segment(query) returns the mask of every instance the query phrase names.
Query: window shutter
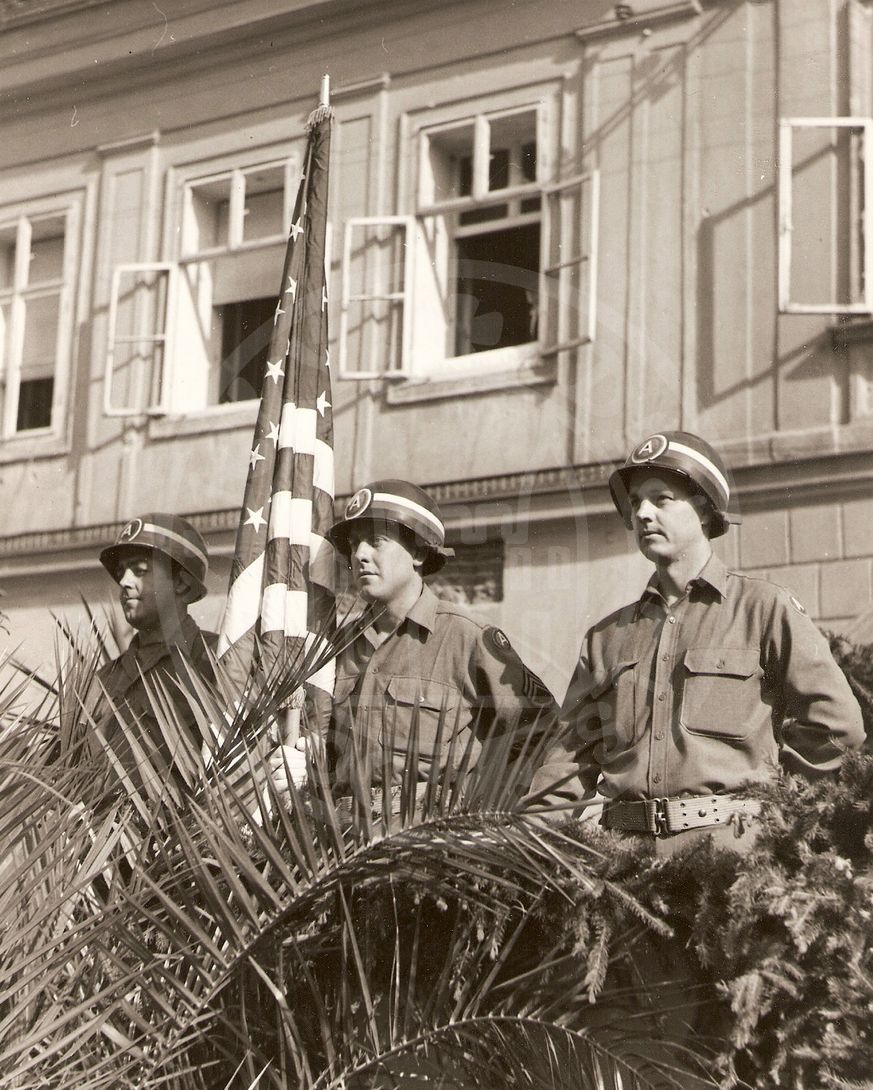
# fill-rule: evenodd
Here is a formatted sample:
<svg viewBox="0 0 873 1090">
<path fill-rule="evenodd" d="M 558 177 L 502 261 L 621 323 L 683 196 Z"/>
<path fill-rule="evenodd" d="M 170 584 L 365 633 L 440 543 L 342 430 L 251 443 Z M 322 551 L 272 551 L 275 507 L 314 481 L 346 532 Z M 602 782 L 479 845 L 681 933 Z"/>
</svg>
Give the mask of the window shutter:
<svg viewBox="0 0 873 1090">
<path fill-rule="evenodd" d="M 338 353 L 338 371 L 340 379 L 359 380 L 381 378 L 406 378 L 409 372 L 409 340 L 411 333 L 408 302 L 411 298 L 415 220 L 412 216 L 352 217 L 345 223 L 341 272 L 342 280 Z"/>
<path fill-rule="evenodd" d="M 540 302 L 541 354 L 547 358 L 594 341 L 596 322 L 599 185 L 599 172 L 594 170 L 543 188 L 543 255 L 540 279 Z"/>
<path fill-rule="evenodd" d="M 109 312 L 105 369 L 103 412 L 107 417 L 122 417 L 165 414 L 167 410 L 171 351 L 177 293 L 177 266 L 172 262 L 118 264 L 113 271 Z"/>
</svg>

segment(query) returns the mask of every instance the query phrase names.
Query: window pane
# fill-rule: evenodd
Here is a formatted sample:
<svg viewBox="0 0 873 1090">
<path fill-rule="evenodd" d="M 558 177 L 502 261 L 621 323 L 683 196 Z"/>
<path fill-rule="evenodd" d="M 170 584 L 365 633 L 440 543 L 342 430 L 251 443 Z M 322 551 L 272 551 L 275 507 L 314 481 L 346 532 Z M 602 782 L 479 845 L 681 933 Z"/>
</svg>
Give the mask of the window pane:
<svg viewBox="0 0 873 1090">
<path fill-rule="evenodd" d="M 489 120 L 490 137 L 489 144 L 489 191 L 526 184 L 536 180 L 537 147 L 536 142 L 536 111 L 531 110 Z"/>
<path fill-rule="evenodd" d="M 183 253 L 187 254 L 196 253 L 207 249 L 228 245 L 228 236 L 231 178 L 227 177 L 201 183 L 194 183 L 187 188 L 188 198 L 184 231 Z"/>
<path fill-rule="evenodd" d="M 540 260 L 540 224 L 533 224 L 457 239 L 456 320 L 454 355 L 458 356 L 534 341 L 537 336 L 538 279 Z"/>
<path fill-rule="evenodd" d="M 51 426 L 51 416 L 54 381 L 53 376 L 30 380 L 23 380 L 20 384 L 16 428 L 18 432 L 33 429 Z"/>
<path fill-rule="evenodd" d="M 283 224 L 284 188 L 285 166 L 279 166 L 247 172 L 245 176 L 245 206 L 243 224 L 243 240 L 248 241 L 284 234 L 287 225 Z"/>
<path fill-rule="evenodd" d="M 474 141 L 474 127 L 472 122 L 455 128 L 430 134 L 428 138 L 430 173 L 422 198 L 424 203 L 435 202 L 457 197 L 470 195 L 472 191 L 472 161 Z"/>
<path fill-rule="evenodd" d="M 46 377 L 54 374 L 56 354 L 59 313 L 59 294 L 53 293 L 46 296 L 26 299 L 24 333 L 21 362 L 21 380 Z"/>
<path fill-rule="evenodd" d="M 65 222 L 63 217 L 52 218 L 32 221 L 32 236 L 28 283 L 32 285 L 62 279 L 63 275 Z"/>
<path fill-rule="evenodd" d="M 15 225 L 0 228 L 0 290 L 12 288 L 14 284 L 15 256 L 17 229 Z"/>
<path fill-rule="evenodd" d="M 275 310 L 275 299 L 270 297 L 228 303 L 215 310 L 215 317 L 221 328 L 221 354 L 218 403 L 235 402 L 259 397 L 266 364 Z"/>
</svg>

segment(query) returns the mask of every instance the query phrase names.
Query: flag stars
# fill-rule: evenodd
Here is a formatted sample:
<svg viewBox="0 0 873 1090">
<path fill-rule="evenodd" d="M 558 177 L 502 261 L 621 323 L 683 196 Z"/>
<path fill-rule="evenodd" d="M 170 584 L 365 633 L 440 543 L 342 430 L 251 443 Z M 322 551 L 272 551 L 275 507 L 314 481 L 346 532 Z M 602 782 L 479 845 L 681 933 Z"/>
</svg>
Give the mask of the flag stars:
<svg viewBox="0 0 873 1090">
<path fill-rule="evenodd" d="M 279 437 L 279 426 L 271 421 L 269 423 L 269 430 L 265 438 L 266 440 L 274 442 L 278 447 Z"/>
<path fill-rule="evenodd" d="M 254 510 L 247 507 L 248 518 L 245 520 L 244 525 L 251 525 L 258 534 L 262 525 L 266 525 L 267 520 L 263 516 L 263 506 L 258 509 Z"/>
<path fill-rule="evenodd" d="M 326 397 L 326 391 L 323 391 L 316 400 L 316 406 L 319 413 L 324 418 L 326 408 L 333 407 Z"/>
<path fill-rule="evenodd" d="M 298 220 L 293 223 L 290 230 L 292 241 L 296 241 L 299 235 L 303 234 L 303 228 L 298 217 Z"/>
<path fill-rule="evenodd" d="M 266 367 L 266 377 L 273 379 L 274 383 L 278 385 L 279 378 L 284 377 L 285 373 L 282 367 L 282 360 L 277 360 L 275 363 L 268 361 Z"/>
<path fill-rule="evenodd" d="M 328 299 L 327 286 L 324 284 L 322 294 L 322 304 L 321 308 L 323 312 L 328 304 Z"/>
<path fill-rule="evenodd" d="M 297 282 L 294 278 L 289 275 L 288 277 L 289 285 L 285 290 L 285 294 L 290 294 L 292 298 L 296 298 Z"/>
<path fill-rule="evenodd" d="M 260 453 L 260 444 L 257 444 L 250 453 L 250 466 L 252 471 L 256 470 L 257 463 L 261 460 L 265 460 L 265 456 Z"/>
<path fill-rule="evenodd" d="M 326 369 L 330 370 L 331 365 L 329 349 L 325 349 L 325 354 L 324 365 Z"/>
<path fill-rule="evenodd" d="M 281 315 L 287 312 L 281 307 L 281 298 L 280 298 L 275 311 L 273 324 L 276 325 L 279 319 L 280 315 Z"/>
</svg>

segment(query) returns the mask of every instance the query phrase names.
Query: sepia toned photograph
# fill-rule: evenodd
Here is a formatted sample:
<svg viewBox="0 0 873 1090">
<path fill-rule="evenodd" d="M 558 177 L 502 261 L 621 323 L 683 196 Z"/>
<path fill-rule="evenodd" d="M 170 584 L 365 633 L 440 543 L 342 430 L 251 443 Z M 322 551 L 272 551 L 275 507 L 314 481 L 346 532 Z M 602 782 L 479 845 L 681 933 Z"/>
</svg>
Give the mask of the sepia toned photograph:
<svg viewBox="0 0 873 1090">
<path fill-rule="evenodd" d="M 873 225 L 873 0 L 0 0 L 0 685 L 0 1090 L 873 1090 Z"/>
</svg>

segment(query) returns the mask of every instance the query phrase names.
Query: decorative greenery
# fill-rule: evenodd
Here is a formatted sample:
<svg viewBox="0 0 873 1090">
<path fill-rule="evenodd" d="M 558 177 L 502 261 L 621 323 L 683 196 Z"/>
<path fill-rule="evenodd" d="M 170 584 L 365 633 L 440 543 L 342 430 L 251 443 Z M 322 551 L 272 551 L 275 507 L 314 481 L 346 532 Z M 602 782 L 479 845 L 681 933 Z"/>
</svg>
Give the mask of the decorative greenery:
<svg viewBox="0 0 873 1090">
<path fill-rule="evenodd" d="M 623 1088 L 722 1085 L 769 1090 L 873 1087 L 873 866 L 873 755 L 848 758 L 840 780 L 808 784 L 789 778 L 764 791 L 763 833 L 753 856 L 717 851 L 705 841 L 666 861 L 651 858 L 643 844 L 580 821 L 545 826 L 518 803 L 537 746 L 519 757 L 504 739 L 489 739 L 486 759 L 470 770 L 466 753 L 454 753 L 455 777 L 416 791 L 417 737 L 411 739 L 397 816 L 386 799 L 373 815 L 362 767 L 349 812 L 329 798 L 323 756 L 312 750 L 308 788 L 279 796 L 264 759 L 278 709 L 331 645 L 238 692 L 219 671 L 215 686 L 189 678 L 199 737 L 191 739 L 175 710 L 180 694 L 155 685 L 151 695 L 157 727 L 175 755 L 179 781 L 144 774 L 135 784 L 100 743 L 93 696 L 105 650 L 95 635 L 71 640 L 71 652 L 37 712 L 20 712 L 21 689 L 0 691 L 0 1083 L 2 1090 L 267 1087 Z M 867 685 L 868 650 L 842 648 L 841 660 L 858 684 Z M 148 766 L 145 727 L 130 722 L 129 734 Z"/>
</svg>

